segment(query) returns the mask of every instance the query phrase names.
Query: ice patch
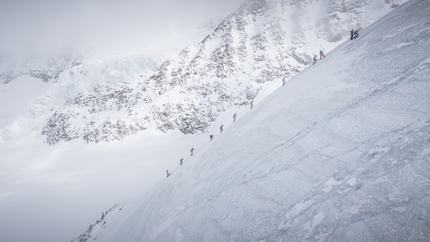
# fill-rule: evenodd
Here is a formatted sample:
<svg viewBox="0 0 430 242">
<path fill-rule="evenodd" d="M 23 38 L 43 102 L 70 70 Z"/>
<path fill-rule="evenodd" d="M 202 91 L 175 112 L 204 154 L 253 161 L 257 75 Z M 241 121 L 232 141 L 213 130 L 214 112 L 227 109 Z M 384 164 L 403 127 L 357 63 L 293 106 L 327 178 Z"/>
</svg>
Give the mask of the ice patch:
<svg viewBox="0 0 430 242">
<path fill-rule="evenodd" d="M 326 192 L 324 193 L 328 193 L 334 188 L 332 187 L 337 186 L 342 184 L 345 182 L 342 180 L 337 180 L 332 177 L 330 177 L 328 181 L 327 181 L 325 185 L 326 185 L 326 188 L 322 189 L 322 191 Z"/>
<path fill-rule="evenodd" d="M 422 156 L 424 156 L 430 154 L 430 149 L 424 149 L 422 152 Z"/>
<path fill-rule="evenodd" d="M 310 207 L 313 203 L 313 201 L 311 200 L 300 203 L 297 203 L 286 215 L 285 213 L 285 217 L 287 221 L 283 222 L 278 226 L 278 230 L 282 230 L 287 228 L 290 227 L 290 223 L 286 223 L 290 220 L 295 217 L 296 217 L 302 213 Z"/>
<path fill-rule="evenodd" d="M 397 212 L 403 213 L 407 211 L 409 209 L 406 207 L 399 207 L 392 210 L 397 211 L 399 211 Z"/>
<path fill-rule="evenodd" d="M 344 211 L 345 211 L 352 214 L 357 214 L 359 211 L 360 207 L 356 205 L 353 205 L 353 206 L 347 209 L 344 209 Z"/>
<path fill-rule="evenodd" d="M 354 177 L 352 178 L 347 181 L 348 185 L 353 186 L 357 185 L 357 181 L 356 177 Z"/>
<path fill-rule="evenodd" d="M 318 225 L 322 223 L 325 217 L 324 213 L 320 212 L 318 214 L 313 217 L 312 224 L 309 223 L 311 222 L 306 222 L 308 223 L 304 224 L 304 230 L 307 230 L 308 232 L 306 237 L 309 237 L 312 232 Z"/>
<path fill-rule="evenodd" d="M 392 193 L 388 194 L 388 198 L 390 201 L 397 202 L 407 201 L 410 199 L 408 199 L 402 195 L 402 193 L 398 190 L 393 191 Z"/>
<path fill-rule="evenodd" d="M 183 241 L 183 236 L 181 232 L 181 229 L 177 229 L 175 233 L 175 237 L 174 241 L 177 242 Z"/>
</svg>

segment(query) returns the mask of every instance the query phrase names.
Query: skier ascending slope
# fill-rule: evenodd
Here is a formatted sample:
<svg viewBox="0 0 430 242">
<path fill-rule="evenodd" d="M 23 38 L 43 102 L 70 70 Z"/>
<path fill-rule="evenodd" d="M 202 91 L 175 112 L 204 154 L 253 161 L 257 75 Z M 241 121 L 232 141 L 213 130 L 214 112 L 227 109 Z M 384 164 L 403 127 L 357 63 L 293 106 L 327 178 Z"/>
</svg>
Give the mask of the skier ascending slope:
<svg viewBox="0 0 430 242">
<path fill-rule="evenodd" d="M 192 157 L 193 155 L 193 153 L 195 149 L 193 147 L 190 149 L 191 155 Z"/>
<path fill-rule="evenodd" d="M 233 122 L 237 121 L 236 120 L 237 115 L 236 112 L 233 116 Z"/>
<path fill-rule="evenodd" d="M 220 133 L 224 132 L 223 131 L 223 125 L 221 125 L 220 128 Z"/>
<path fill-rule="evenodd" d="M 351 33 L 351 37 L 350 40 L 353 40 L 354 38 L 354 30 L 352 29 L 350 33 Z"/>
<path fill-rule="evenodd" d="M 317 57 L 318 56 L 314 55 L 313 60 L 313 64 L 314 66 L 317 62 Z"/>
<path fill-rule="evenodd" d="M 181 157 L 180 161 L 180 165 L 184 164 L 183 163 L 183 158 Z"/>
<path fill-rule="evenodd" d="M 167 171 L 169 170 L 166 170 L 166 174 L 168 178 L 170 175 L 171 174 Z"/>
</svg>

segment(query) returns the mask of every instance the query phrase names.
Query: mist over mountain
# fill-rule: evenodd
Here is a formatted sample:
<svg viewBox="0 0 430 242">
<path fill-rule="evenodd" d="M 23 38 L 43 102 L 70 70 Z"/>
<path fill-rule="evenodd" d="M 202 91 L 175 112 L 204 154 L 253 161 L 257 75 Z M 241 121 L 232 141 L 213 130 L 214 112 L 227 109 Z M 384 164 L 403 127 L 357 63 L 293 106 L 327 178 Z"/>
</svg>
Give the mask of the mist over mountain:
<svg viewBox="0 0 430 242">
<path fill-rule="evenodd" d="M 271 241 L 427 241 L 430 237 L 429 221 L 430 187 L 430 95 L 430 49 L 429 1 L 411 0 L 362 31 L 361 37 L 352 41 L 347 41 L 335 49 L 324 59 L 303 71 L 233 123 L 213 140 L 199 145 L 195 155 L 187 158 L 184 165 L 177 167 L 170 176 L 128 203 L 114 205 L 84 233 L 73 241 Z"/>
<path fill-rule="evenodd" d="M 55 78 L 50 72 L 61 72 L 67 64 L 66 56 L 77 56 L 80 63 L 84 57 L 84 62 L 94 61 L 115 55 L 125 55 L 136 54 L 145 55 L 157 52 L 168 53 L 173 50 L 177 52 L 179 48 L 192 43 L 211 31 L 204 28 L 196 29 L 202 22 L 209 21 L 215 18 L 225 17 L 241 4 L 243 0 L 221 0 L 217 1 L 207 0 L 181 0 L 177 1 L 167 0 L 149 0 L 141 2 L 132 0 L 119 1 L 115 0 L 103 1 L 99 0 L 89 1 L 79 0 L 71 2 L 61 2 L 53 0 L 37 0 L 33 1 L 21 0 L 4 0 L 0 12 L 0 22 L 5 23 L 0 26 L 2 37 L 2 44 L 0 48 L 0 83 L 9 82 L 19 76 L 37 72 L 46 74 L 42 80 L 47 81 L 46 77 Z"/>
<path fill-rule="evenodd" d="M 121 62 L 121 66 L 102 64 L 96 67 L 92 64 L 76 66 L 60 74 L 50 94 L 36 101 L 45 105 L 44 109 L 32 113 L 49 117 L 41 132 L 45 136 L 48 144 L 53 145 L 59 142 L 80 139 L 90 142 L 96 142 L 117 140 L 150 128 L 156 128 L 164 132 L 171 130 L 179 130 L 186 135 L 206 131 L 222 112 L 233 107 L 249 106 L 264 87 L 274 80 L 283 77 L 289 79 L 311 64 L 311 58 L 321 50 L 328 51 L 349 37 L 350 28 L 362 29 L 400 4 L 402 0 L 390 1 L 301 1 L 293 2 L 281 0 L 277 1 L 254 0 L 243 3 L 241 7 L 222 21 L 212 33 L 198 43 L 185 48 L 177 56 L 162 63 L 156 71 L 148 76 L 145 66 L 133 65 L 127 66 L 127 60 Z M 7 129 L 2 130 L 2 139 L 8 139 L 20 131 Z"/>
</svg>

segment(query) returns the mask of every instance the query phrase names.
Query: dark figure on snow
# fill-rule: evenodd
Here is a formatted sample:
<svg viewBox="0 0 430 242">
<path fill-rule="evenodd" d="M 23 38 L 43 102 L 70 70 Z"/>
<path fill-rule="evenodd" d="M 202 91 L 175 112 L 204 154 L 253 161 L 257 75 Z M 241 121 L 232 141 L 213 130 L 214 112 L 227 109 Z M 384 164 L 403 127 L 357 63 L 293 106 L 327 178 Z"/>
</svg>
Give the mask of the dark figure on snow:
<svg viewBox="0 0 430 242">
<path fill-rule="evenodd" d="M 210 137 L 210 140 L 211 142 L 214 136 L 212 134 L 208 137 Z"/>
<path fill-rule="evenodd" d="M 237 121 L 236 120 L 237 115 L 236 112 L 233 116 L 233 122 Z"/>
<path fill-rule="evenodd" d="M 193 155 L 193 153 L 195 149 L 193 147 L 190 149 L 191 155 L 192 157 Z"/>
<path fill-rule="evenodd" d="M 354 33 L 354 39 L 358 38 L 359 36 L 359 30 L 356 30 Z"/>
<path fill-rule="evenodd" d="M 353 40 L 354 38 L 354 33 L 355 33 L 353 29 L 352 29 L 350 33 L 351 33 L 351 39 L 349 40 Z"/>
<path fill-rule="evenodd" d="M 250 109 L 254 108 L 253 107 L 253 99 L 250 103 Z"/>
<path fill-rule="evenodd" d="M 314 55 L 313 60 L 313 65 L 315 65 L 317 61 L 317 57 L 318 56 Z"/>
<path fill-rule="evenodd" d="M 183 158 L 181 157 L 180 161 L 180 165 L 184 164 L 183 163 Z"/>
<path fill-rule="evenodd" d="M 169 170 L 166 170 L 166 174 L 168 178 L 170 175 L 171 174 L 167 171 Z"/>
<path fill-rule="evenodd" d="M 324 57 L 325 58 L 324 52 L 321 50 L 320 51 L 320 59 L 321 61 Z"/>
<path fill-rule="evenodd" d="M 285 76 L 282 80 L 283 84 L 281 85 L 284 86 L 286 82 L 286 78 Z"/>
<path fill-rule="evenodd" d="M 220 133 L 224 132 L 223 131 L 223 125 L 221 125 L 220 128 Z"/>
</svg>

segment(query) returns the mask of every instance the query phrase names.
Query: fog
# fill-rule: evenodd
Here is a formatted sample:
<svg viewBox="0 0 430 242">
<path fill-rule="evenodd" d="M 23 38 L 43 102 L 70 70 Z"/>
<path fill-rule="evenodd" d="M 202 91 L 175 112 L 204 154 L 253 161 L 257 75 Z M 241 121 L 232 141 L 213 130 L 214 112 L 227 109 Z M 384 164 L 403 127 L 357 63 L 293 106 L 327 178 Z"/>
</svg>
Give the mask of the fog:
<svg viewBox="0 0 430 242">
<path fill-rule="evenodd" d="M 142 1 L 124 0 L 83 0 L 67 1 L 45 0 L 2 0 L 0 11 L 0 29 L 1 37 L 0 53 L 9 56 L 17 56 L 28 58 L 29 53 L 35 55 L 55 53 L 66 48 L 86 50 L 89 48 L 105 55 L 113 54 L 118 55 L 122 54 L 159 51 L 172 45 L 180 45 L 201 35 L 201 31 L 196 35 L 196 28 L 211 19 L 224 17 L 239 7 L 244 0 L 146 0 Z M 211 30 L 206 28 L 207 33 Z"/>
</svg>

